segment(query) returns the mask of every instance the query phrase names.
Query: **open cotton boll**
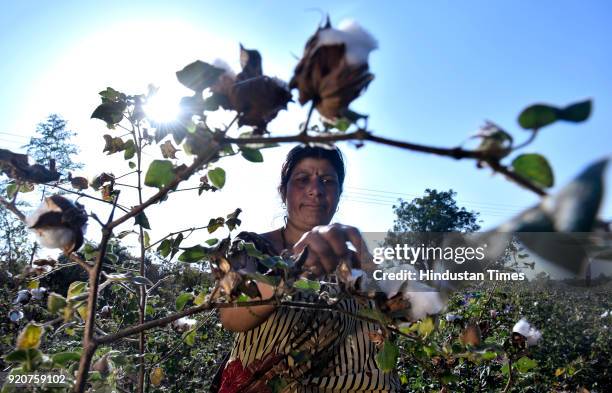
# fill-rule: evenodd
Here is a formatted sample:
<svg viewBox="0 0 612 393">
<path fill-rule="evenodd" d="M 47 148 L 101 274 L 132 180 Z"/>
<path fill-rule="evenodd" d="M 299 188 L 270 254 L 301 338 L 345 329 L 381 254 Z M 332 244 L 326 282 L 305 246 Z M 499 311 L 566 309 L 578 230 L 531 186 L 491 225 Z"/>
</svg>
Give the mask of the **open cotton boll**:
<svg viewBox="0 0 612 393">
<path fill-rule="evenodd" d="M 319 33 L 319 39 L 317 47 L 332 45 L 345 44 L 346 51 L 345 55 L 347 63 L 350 65 L 359 66 L 368 62 L 368 56 L 371 51 L 378 48 L 378 44 L 375 38 L 368 32 L 364 29 L 354 20 L 345 20 L 340 23 L 338 29 L 332 28 L 322 29 Z"/>
<path fill-rule="evenodd" d="M 536 345 L 541 338 L 543 334 L 538 330 L 530 325 L 528 321 L 524 318 L 521 318 L 514 326 L 512 330 L 513 333 L 517 333 L 521 335 L 526 338 L 527 344 L 530 346 Z"/>
<path fill-rule="evenodd" d="M 183 317 L 175 321 L 171 324 L 175 327 L 176 330 L 180 332 L 184 332 L 194 328 L 197 322 L 196 319 L 194 319 L 186 317 Z"/>
<path fill-rule="evenodd" d="M 35 230 L 37 240 L 43 247 L 48 248 L 59 248 L 61 249 L 70 245 L 73 241 L 73 234 L 71 230 L 66 228 L 51 228 L 43 230 Z"/>
<path fill-rule="evenodd" d="M 438 314 L 445 308 L 445 304 L 439 292 L 435 291 L 430 287 L 425 284 L 418 282 L 410 281 L 403 292 L 403 297 L 411 302 L 411 314 L 412 320 L 419 320 L 429 315 L 433 315 Z"/>
<path fill-rule="evenodd" d="M 72 230 L 64 227 L 54 227 L 56 228 L 35 229 L 35 233 L 37 238 L 39 242 L 43 247 L 50 248 L 58 248 L 62 249 L 70 247 L 74 241 L 74 234 Z"/>
<path fill-rule="evenodd" d="M 29 227 L 33 227 L 37 223 L 40 216 L 46 213 L 51 212 L 57 212 L 61 213 L 62 209 L 58 205 L 53 202 L 51 198 L 45 198 L 44 200 L 35 211 L 31 212 L 26 218 L 26 225 Z"/>
</svg>

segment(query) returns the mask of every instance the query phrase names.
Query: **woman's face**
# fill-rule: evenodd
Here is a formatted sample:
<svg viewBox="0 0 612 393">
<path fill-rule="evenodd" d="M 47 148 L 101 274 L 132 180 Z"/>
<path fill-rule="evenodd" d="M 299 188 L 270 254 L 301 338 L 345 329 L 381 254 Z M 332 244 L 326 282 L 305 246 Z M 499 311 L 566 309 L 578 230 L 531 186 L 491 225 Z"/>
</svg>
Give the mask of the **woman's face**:
<svg viewBox="0 0 612 393">
<path fill-rule="evenodd" d="M 305 231 L 309 230 L 318 225 L 328 225 L 335 213 L 339 198 L 339 182 L 337 172 L 327 159 L 304 158 L 294 168 L 287 184 L 286 195 L 286 201 L 288 217 L 292 224 Z"/>
</svg>

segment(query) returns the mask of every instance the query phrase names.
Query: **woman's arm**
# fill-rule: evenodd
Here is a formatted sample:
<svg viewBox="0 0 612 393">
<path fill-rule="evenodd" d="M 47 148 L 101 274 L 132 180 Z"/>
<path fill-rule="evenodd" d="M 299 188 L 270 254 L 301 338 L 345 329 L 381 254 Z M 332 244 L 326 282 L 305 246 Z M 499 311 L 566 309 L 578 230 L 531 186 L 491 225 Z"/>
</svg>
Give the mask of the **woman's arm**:
<svg viewBox="0 0 612 393">
<path fill-rule="evenodd" d="M 221 323 L 225 329 L 235 332 L 244 332 L 252 329 L 258 326 L 265 321 L 274 310 L 277 307 L 273 305 L 262 305 L 260 306 L 246 307 L 224 308 L 219 309 Z M 264 283 L 257 283 L 258 288 L 262 296 L 261 299 L 264 300 L 271 298 L 274 294 L 274 287 Z"/>
</svg>

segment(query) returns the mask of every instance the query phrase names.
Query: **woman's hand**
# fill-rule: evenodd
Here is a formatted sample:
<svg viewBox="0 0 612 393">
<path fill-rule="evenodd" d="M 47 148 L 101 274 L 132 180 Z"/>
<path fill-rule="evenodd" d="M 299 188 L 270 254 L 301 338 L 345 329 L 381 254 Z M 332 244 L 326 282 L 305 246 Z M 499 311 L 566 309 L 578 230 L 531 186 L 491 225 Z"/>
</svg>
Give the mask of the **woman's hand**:
<svg viewBox="0 0 612 393">
<path fill-rule="evenodd" d="M 333 273 L 336 269 L 337 265 L 344 259 L 354 268 L 360 268 L 366 270 L 373 266 L 372 257 L 368 250 L 364 240 L 357 228 L 336 223 L 332 225 L 318 226 L 314 227 L 311 231 L 305 233 L 293 247 L 294 254 L 298 254 L 308 247 L 308 253 L 307 258 L 304 264 L 304 271 L 309 272 L 312 276 L 319 277 L 325 274 Z M 356 251 L 351 250 L 347 244 L 348 241 Z"/>
</svg>

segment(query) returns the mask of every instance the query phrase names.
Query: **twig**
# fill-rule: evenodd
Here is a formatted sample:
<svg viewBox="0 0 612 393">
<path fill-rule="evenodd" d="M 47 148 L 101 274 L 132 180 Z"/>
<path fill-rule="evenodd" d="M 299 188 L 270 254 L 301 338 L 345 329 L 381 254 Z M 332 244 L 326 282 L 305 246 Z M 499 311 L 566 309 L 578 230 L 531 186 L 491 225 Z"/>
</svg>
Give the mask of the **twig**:
<svg viewBox="0 0 612 393">
<path fill-rule="evenodd" d="M 0 197 L 0 204 L 1 204 L 16 215 L 22 222 L 25 222 L 25 216 L 14 204 L 9 202 L 5 199 L 2 197 Z"/>
<path fill-rule="evenodd" d="M 496 161 L 492 160 L 487 162 L 491 168 L 495 171 L 500 173 L 504 175 L 511 180 L 518 184 L 542 197 L 547 195 L 547 192 L 543 190 L 539 187 L 534 184 L 530 181 L 516 173 L 510 170 L 505 166 Z"/>
<path fill-rule="evenodd" d="M 113 202 L 99 198 L 80 192 L 72 190 L 59 186 L 60 185 L 44 184 L 46 185 L 60 189 L 60 190 L 87 198 L 101 202 L 109 204 L 113 204 Z M 126 207 L 121 205 L 116 206 L 121 210 L 125 212 L 127 212 L 130 210 Z"/>
</svg>

